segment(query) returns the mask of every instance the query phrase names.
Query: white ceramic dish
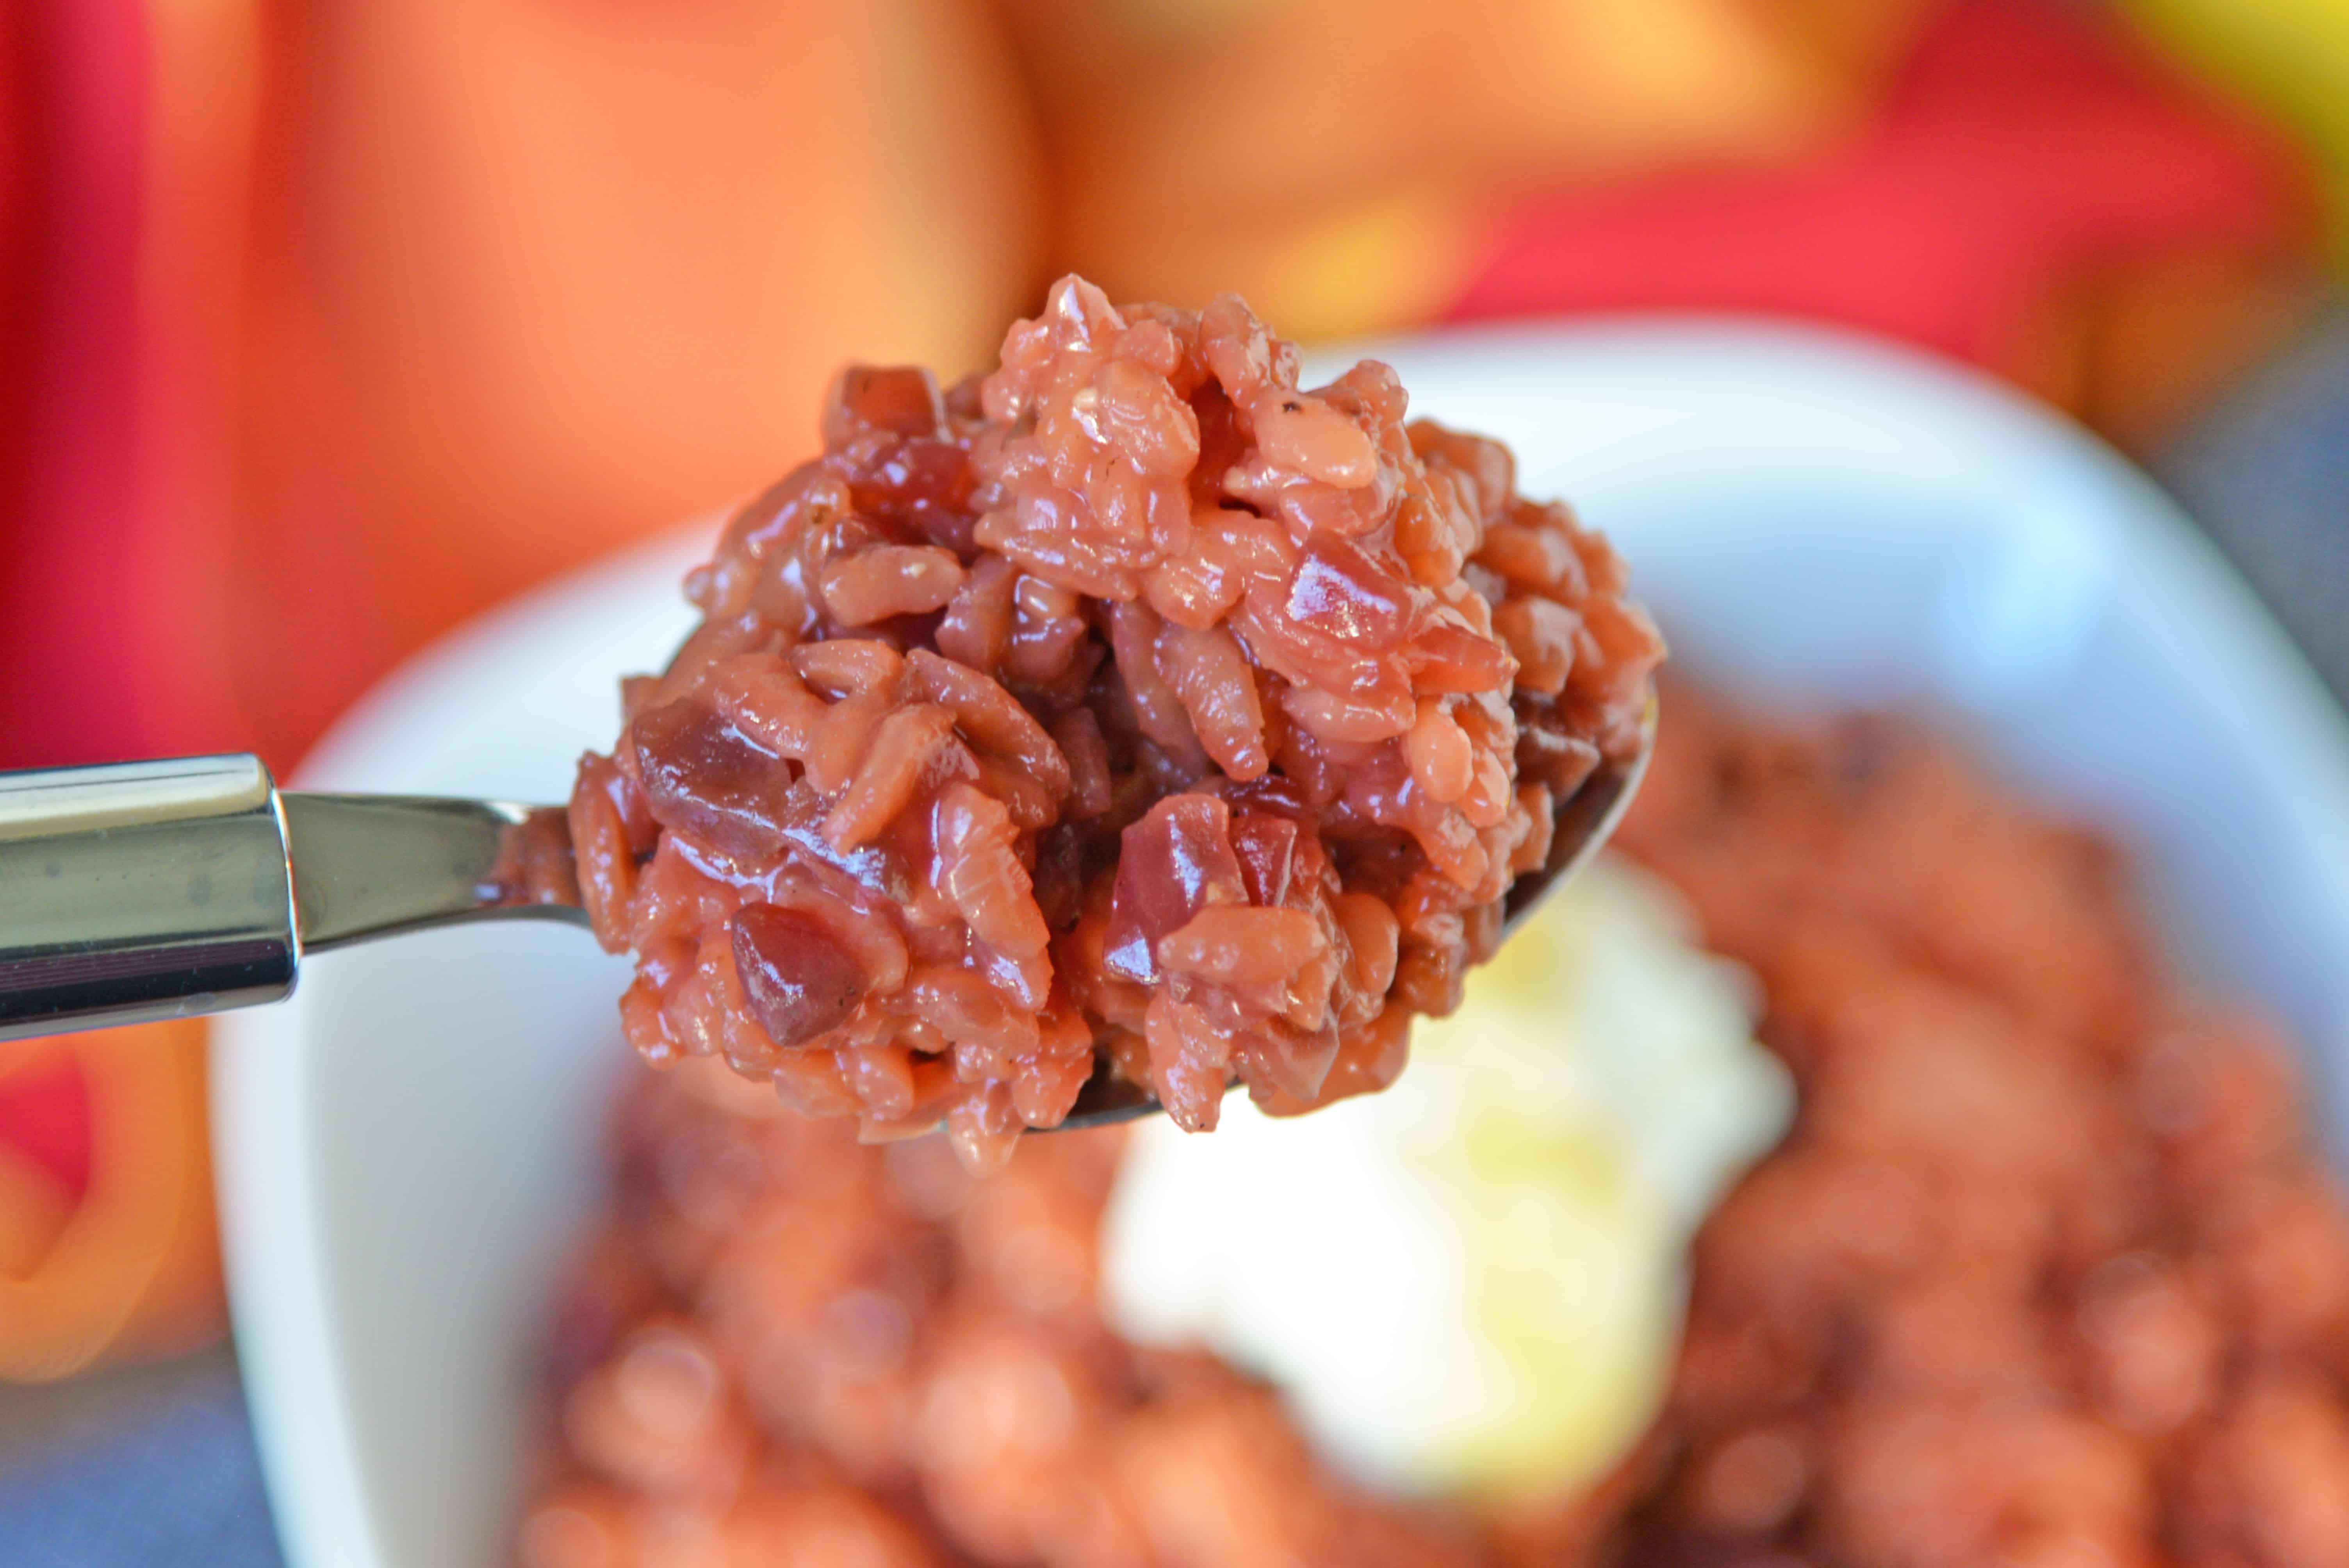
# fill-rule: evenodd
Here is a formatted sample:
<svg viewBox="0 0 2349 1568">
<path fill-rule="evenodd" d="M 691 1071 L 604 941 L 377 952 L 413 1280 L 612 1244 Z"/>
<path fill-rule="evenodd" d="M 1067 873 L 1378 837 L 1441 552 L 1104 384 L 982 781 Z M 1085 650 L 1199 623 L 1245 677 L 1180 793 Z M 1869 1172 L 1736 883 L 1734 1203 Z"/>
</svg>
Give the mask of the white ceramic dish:
<svg viewBox="0 0 2349 1568">
<path fill-rule="evenodd" d="M 1948 709 L 1980 733 L 2012 778 L 2110 823 L 2142 852 L 2153 897 L 2192 972 L 2273 1006 L 2310 1045 L 2333 1128 L 2349 1123 L 2349 730 L 2302 662 L 2231 573 L 2152 486 L 2088 438 L 1968 375 L 1891 348 L 1802 329 L 1685 319 L 1445 335 L 1385 346 L 1422 410 L 1510 440 L 1531 493 L 1566 495 L 1623 546 L 1685 661 L 1715 682 L 1780 698 L 1902 700 Z M 290 1005 L 227 1021 L 216 1067 L 217 1145 L 238 1343 L 284 1545 L 298 1568 L 440 1568 L 500 1557 L 536 1334 L 564 1245 L 596 1192 L 598 1103 L 621 1059 L 611 1006 L 622 971 L 576 930 L 518 925 L 408 939 L 319 959 Z M 617 674 L 657 665 L 688 624 L 674 583 L 700 538 L 677 541 L 541 593 L 431 651 L 364 702 L 316 753 L 305 784 L 558 799 L 578 750 L 610 735 Z"/>
</svg>

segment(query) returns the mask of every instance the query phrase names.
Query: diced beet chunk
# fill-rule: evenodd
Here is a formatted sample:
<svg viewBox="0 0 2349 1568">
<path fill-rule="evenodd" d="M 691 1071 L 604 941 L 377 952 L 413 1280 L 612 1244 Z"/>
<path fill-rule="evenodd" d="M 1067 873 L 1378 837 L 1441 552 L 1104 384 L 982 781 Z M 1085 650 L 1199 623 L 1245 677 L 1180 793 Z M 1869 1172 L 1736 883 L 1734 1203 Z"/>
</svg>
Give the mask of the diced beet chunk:
<svg viewBox="0 0 2349 1568">
<path fill-rule="evenodd" d="M 1247 902 L 1247 889 L 1231 841 L 1229 808 L 1220 798 L 1183 792 L 1164 799 L 1123 831 L 1105 944 L 1104 967 L 1139 984 L 1153 984 L 1159 978 L 1155 944 L 1207 904 Z"/>
<path fill-rule="evenodd" d="M 823 432 L 828 449 L 844 445 L 861 429 L 885 430 L 905 438 L 936 438 L 944 434 L 945 407 L 933 373 L 922 367 L 851 365 L 843 369 L 834 383 L 823 419 Z"/>
<path fill-rule="evenodd" d="M 730 923 L 732 950 L 750 1011 L 778 1046 L 800 1047 L 836 1027 L 853 1012 L 866 990 L 866 977 L 855 958 L 817 919 L 797 910 L 755 903 L 736 912 Z"/>
<path fill-rule="evenodd" d="M 1565 731 L 1551 707 L 1521 713 L 1516 756 L 1520 780 L 1545 785 L 1557 801 L 1564 801 L 1588 779 L 1601 759 L 1599 750 L 1588 740 Z"/>
<path fill-rule="evenodd" d="M 968 455 L 962 448 L 948 440 L 916 438 L 903 441 L 880 462 L 874 476 L 895 499 L 906 503 L 920 501 L 948 508 L 959 507 L 968 500 L 971 484 Z M 962 525 L 967 532 L 970 519 Z"/>
<path fill-rule="evenodd" d="M 968 555 L 974 550 L 973 534 L 976 516 L 969 509 L 971 480 L 967 452 L 952 441 L 918 437 L 889 442 L 872 468 L 853 477 L 849 490 L 860 518 L 881 525 L 888 537 L 899 542 L 930 542 Z"/>
<path fill-rule="evenodd" d="M 1276 907 L 1284 903 L 1291 882 L 1299 828 L 1295 820 L 1276 815 L 1244 811 L 1234 814 L 1229 833 L 1250 902 L 1263 907 Z"/>
<path fill-rule="evenodd" d="M 749 863 L 779 854 L 786 840 L 777 819 L 792 779 L 788 764 L 754 746 L 710 709 L 691 699 L 681 699 L 639 714 L 629 730 L 653 817 L 662 824 L 733 860 Z"/>
</svg>

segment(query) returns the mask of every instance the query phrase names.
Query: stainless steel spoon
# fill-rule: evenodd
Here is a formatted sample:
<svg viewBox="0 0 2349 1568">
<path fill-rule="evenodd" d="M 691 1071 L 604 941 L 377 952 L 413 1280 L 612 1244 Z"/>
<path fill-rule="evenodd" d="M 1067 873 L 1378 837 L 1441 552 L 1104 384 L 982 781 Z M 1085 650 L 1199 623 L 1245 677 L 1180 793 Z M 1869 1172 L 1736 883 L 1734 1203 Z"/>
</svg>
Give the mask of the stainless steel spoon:
<svg viewBox="0 0 2349 1568">
<path fill-rule="evenodd" d="M 469 799 L 280 791 L 258 758 L 232 755 L 0 774 L 0 1040 L 187 1016 L 280 1001 L 292 993 L 305 957 L 367 939 L 469 921 L 535 917 L 586 925 L 586 914 L 557 887 L 523 888 L 514 872 L 540 808 Z M 1578 872 L 1611 833 L 1641 780 L 1653 748 L 1658 710 L 1650 701 L 1640 749 L 1626 765 L 1604 765 L 1558 807 L 1548 863 L 1519 878 L 1508 895 L 1505 930 L 1513 930 L 1548 892 Z M 1076 1128 L 1126 1119 L 1157 1109 L 1147 1090 L 1111 1074 L 1104 1053 L 1063 1126 Z"/>
</svg>

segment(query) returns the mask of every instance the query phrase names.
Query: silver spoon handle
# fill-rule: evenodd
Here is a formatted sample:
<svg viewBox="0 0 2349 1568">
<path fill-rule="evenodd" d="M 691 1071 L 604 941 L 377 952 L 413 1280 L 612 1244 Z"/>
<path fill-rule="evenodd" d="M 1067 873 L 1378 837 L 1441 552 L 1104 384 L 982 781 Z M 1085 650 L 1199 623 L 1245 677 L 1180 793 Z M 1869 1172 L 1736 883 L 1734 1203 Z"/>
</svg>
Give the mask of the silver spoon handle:
<svg viewBox="0 0 2349 1568">
<path fill-rule="evenodd" d="M 181 1016 L 283 998 L 294 986 L 300 954 L 289 859 L 277 792 L 265 768 L 251 756 L 227 756 L 0 774 L 0 1039 Z"/>
<path fill-rule="evenodd" d="M 530 814 L 522 807 L 484 801 L 281 794 L 258 758 L 238 755 L 0 774 L 0 1039 L 172 1018 L 281 1000 L 294 989 L 303 954 L 374 935 L 490 914 L 529 913 L 585 917 L 549 902 L 526 902 L 499 858 Z"/>
</svg>

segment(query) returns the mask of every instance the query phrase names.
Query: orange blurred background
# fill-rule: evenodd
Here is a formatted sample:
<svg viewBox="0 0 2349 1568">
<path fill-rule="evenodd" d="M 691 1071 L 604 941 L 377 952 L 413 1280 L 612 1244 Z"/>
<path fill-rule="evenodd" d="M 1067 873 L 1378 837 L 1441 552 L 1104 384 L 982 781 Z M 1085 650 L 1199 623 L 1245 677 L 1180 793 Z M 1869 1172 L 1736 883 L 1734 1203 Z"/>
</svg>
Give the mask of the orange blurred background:
<svg viewBox="0 0 2349 1568">
<path fill-rule="evenodd" d="M 971 369 L 1060 270 L 1188 304 L 1236 287 L 1287 333 L 1330 338 L 1470 319 L 1640 308 L 1730 309 L 1843 321 L 1974 362 L 2050 397 L 2133 449 L 2154 445 L 2294 329 L 2321 295 L 2319 181 L 2304 151 L 2106 10 L 2064 0 L 687 0 L 554 5 L 538 0 L 22 0 L 0 19 L 0 768 L 249 748 L 283 771 L 367 685 L 440 631 L 555 572 L 729 503 L 804 455 L 824 380 L 849 356 Z M 218 1326 L 196 1038 L 184 1026 L 161 1043 L 114 1036 L 0 1047 L 0 1376 L 55 1376 L 105 1354 L 200 1342 Z"/>
</svg>

